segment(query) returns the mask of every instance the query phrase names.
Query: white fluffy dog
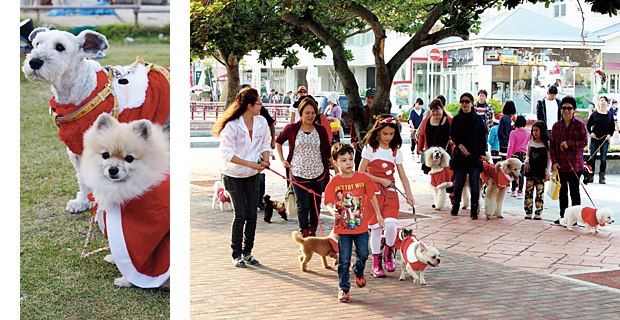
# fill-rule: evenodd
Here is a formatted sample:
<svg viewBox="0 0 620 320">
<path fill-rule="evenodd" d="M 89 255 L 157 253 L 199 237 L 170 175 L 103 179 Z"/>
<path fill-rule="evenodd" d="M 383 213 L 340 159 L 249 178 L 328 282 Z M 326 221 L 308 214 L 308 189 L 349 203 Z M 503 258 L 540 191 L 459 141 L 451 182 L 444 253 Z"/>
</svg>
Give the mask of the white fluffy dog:
<svg viewBox="0 0 620 320">
<path fill-rule="evenodd" d="M 598 226 L 603 226 L 614 222 L 613 215 L 613 211 L 609 208 L 595 209 L 583 206 L 574 206 L 566 209 L 564 217 L 560 219 L 560 224 L 564 226 L 569 230 L 572 231 L 572 227 L 575 222 L 580 222 L 585 224 L 587 233 L 598 233 Z"/>
<path fill-rule="evenodd" d="M 480 177 L 487 186 L 487 190 L 485 196 L 485 202 L 484 206 L 487 219 L 490 219 L 491 216 L 495 216 L 499 218 L 503 218 L 503 204 L 506 194 L 505 190 L 513 180 L 519 178 L 522 164 L 520 160 L 513 158 L 498 162 L 498 163 L 494 166 L 485 161 L 484 163 L 484 169 Z M 482 184 L 480 186 L 482 190 Z"/>
<path fill-rule="evenodd" d="M 450 156 L 442 147 L 432 147 L 424 152 L 424 159 L 423 160 L 427 166 L 431 168 L 429 172 L 431 179 L 430 185 L 434 192 L 434 200 L 433 207 L 436 210 L 441 210 L 445 204 L 447 196 L 446 188 L 453 186 L 452 178 L 453 174 L 452 170 L 449 168 Z"/>
<path fill-rule="evenodd" d="M 104 113 L 99 116 L 97 120 L 84 135 L 84 150 L 81 161 L 80 174 L 87 185 L 92 186 L 94 199 L 98 206 L 97 221 L 102 231 L 109 240 L 111 255 L 104 257 L 105 261 L 116 264 L 123 277 L 114 280 L 114 284 L 120 287 L 169 288 L 170 242 L 170 189 L 169 166 L 169 132 L 147 120 L 139 120 L 128 123 L 120 123 L 111 115 Z"/>
<path fill-rule="evenodd" d="M 33 30 L 29 36 L 33 49 L 26 57 L 22 69 L 27 79 L 36 82 L 44 82 L 50 85 L 54 97 L 50 102 L 52 117 L 59 130 L 59 137 L 67 145 L 70 160 L 78 173 L 80 165 L 80 157 L 83 147 L 83 135 L 101 113 L 113 114 L 121 123 L 145 118 L 157 124 L 168 124 L 170 99 L 169 73 L 167 69 L 138 60 L 128 67 L 103 67 L 97 62 L 89 60 L 109 47 L 106 37 L 94 31 L 86 30 L 75 36 L 68 32 L 48 29 L 41 27 Z M 75 199 L 68 202 L 66 210 L 72 213 L 77 213 L 88 209 L 90 205 L 87 196 L 91 190 L 78 176 L 79 191 Z"/>
<path fill-rule="evenodd" d="M 214 192 L 212 200 L 212 209 L 215 209 L 216 203 L 219 203 L 219 207 L 221 211 L 224 211 L 224 207 L 227 206 L 228 210 L 232 210 L 232 205 L 229 193 L 225 190 L 224 186 L 221 181 L 216 181 L 213 186 Z"/>
</svg>

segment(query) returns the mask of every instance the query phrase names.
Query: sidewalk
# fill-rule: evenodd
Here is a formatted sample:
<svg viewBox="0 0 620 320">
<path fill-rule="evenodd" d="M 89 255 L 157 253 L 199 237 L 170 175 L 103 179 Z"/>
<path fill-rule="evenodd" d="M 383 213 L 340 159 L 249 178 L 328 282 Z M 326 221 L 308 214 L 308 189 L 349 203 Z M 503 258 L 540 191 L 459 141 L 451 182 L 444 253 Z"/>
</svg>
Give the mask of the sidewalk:
<svg viewBox="0 0 620 320">
<path fill-rule="evenodd" d="M 570 278 L 573 274 L 586 273 L 605 283 L 606 272 L 590 273 L 596 271 L 620 270 L 620 227 L 605 226 L 595 235 L 586 234 L 583 227 L 571 231 L 548 224 L 558 216 L 558 203 L 547 198 L 542 221 L 523 220 L 522 199 L 506 198 L 504 219 L 469 220 L 469 210 L 461 210 L 459 216 L 451 217 L 448 207 L 435 214 L 431 209 L 432 193 L 428 185 L 429 179 L 409 157 L 405 157 L 405 167 L 416 201 L 419 236 L 424 241 L 434 240 L 442 255 L 441 267 L 429 269 L 426 274 L 427 286 L 413 285 L 410 278 L 406 281 L 398 281 L 400 266 L 385 279 L 375 279 L 370 275 L 368 262 L 366 273 L 368 284 L 365 288 L 351 288 L 351 304 L 345 305 L 336 301 L 338 279 L 336 269 L 323 269 L 316 255 L 309 264 L 309 272 L 300 272 L 298 263 L 299 247 L 291 238 L 291 232 L 297 230 L 296 216 L 285 221 L 275 214 L 270 225 L 264 222 L 260 210 L 255 245 L 253 253 L 263 265 L 241 269 L 233 268 L 231 261 L 230 239 L 231 211 L 211 210 L 212 183 L 219 177 L 219 153 L 214 148 L 191 148 L 191 275 L 190 294 L 192 318 L 312 319 L 335 318 L 422 318 L 433 316 L 443 319 L 514 319 L 527 317 L 539 319 L 617 319 L 620 312 L 620 290 Z M 607 185 L 590 184 L 586 187 L 598 207 L 606 206 L 605 198 L 610 199 L 620 185 L 620 175 L 610 175 Z M 284 180 L 272 173 L 266 172 L 266 190 L 273 198 L 281 200 L 285 190 Z M 415 228 L 415 223 L 407 205 L 402 200 L 399 227 Z M 322 213 L 321 222 L 326 236 L 334 220 Z M 282 174 L 283 169 L 278 161 L 273 161 L 272 169 Z M 582 204 L 590 203 L 582 191 Z M 410 146 L 404 145 L 402 150 L 406 152 Z"/>
</svg>

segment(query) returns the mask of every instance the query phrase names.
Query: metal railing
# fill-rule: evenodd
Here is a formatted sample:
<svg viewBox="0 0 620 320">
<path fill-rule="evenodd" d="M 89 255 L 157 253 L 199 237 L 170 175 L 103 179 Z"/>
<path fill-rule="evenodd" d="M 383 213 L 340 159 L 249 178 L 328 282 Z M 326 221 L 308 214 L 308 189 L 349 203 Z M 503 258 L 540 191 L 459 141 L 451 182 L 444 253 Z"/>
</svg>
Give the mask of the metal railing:
<svg viewBox="0 0 620 320">
<path fill-rule="evenodd" d="M 138 17 L 139 13 L 170 13 L 170 5 L 161 6 L 162 9 L 154 9 L 154 5 L 147 8 L 142 7 L 142 0 L 134 0 L 134 4 L 128 5 L 122 5 L 114 4 L 107 6 L 87 6 L 65 5 L 41 5 L 41 0 L 33 0 L 28 2 L 34 4 L 28 5 L 20 5 L 20 10 L 33 10 L 37 12 L 37 16 L 36 20 L 40 22 L 40 17 L 41 11 L 48 11 L 54 9 L 110 9 L 114 10 L 118 9 L 123 10 L 133 10 L 134 13 L 135 25 L 138 26 Z"/>
<path fill-rule="evenodd" d="M 199 130 L 205 130 L 209 131 L 218 118 L 222 116 L 225 111 L 225 103 L 221 102 L 190 102 L 190 130 L 198 131 Z M 271 116 L 275 121 L 276 128 L 281 129 L 289 123 L 290 116 L 289 105 L 277 104 L 263 104 Z"/>
</svg>

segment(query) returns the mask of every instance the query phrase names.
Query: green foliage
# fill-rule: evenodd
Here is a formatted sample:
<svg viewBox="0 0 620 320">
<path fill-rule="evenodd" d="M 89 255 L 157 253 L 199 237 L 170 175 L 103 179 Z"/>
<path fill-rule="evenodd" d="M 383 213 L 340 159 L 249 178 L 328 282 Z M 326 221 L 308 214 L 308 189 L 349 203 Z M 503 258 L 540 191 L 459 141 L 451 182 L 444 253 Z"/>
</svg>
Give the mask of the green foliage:
<svg viewBox="0 0 620 320">
<path fill-rule="evenodd" d="M 233 2 L 217 0 L 208 0 L 203 3 L 193 0 L 190 5 L 190 46 L 192 58 L 201 58 L 206 55 L 216 57 L 222 60 L 228 57 L 234 57 L 240 59 L 252 50 L 259 50 L 258 60 L 262 63 L 280 56 L 284 58 L 283 63 L 284 68 L 291 68 L 299 62 L 297 55 L 298 51 L 292 49 L 293 44 L 297 44 L 315 55 L 313 57 L 320 59 L 326 56 L 323 51 L 324 44 L 301 28 L 283 22 L 278 18 L 282 8 L 277 0 L 249 0 L 242 2 Z"/>
<path fill-rule="evenodd" d="M 127 37 L 138 38 L 157 38 L 161 34 L 162 34 L 169 39 L 170 35 L 170 24 L 163 26 L 159 27 L 153 26 L 142 26 L 136 27 L 132 24 L 116 24 L 114 25 L 106 25 L 97 27 L 96 31 L 103 34 L 107 37 L 109 41 L 121 41 Z"/>
</svg>

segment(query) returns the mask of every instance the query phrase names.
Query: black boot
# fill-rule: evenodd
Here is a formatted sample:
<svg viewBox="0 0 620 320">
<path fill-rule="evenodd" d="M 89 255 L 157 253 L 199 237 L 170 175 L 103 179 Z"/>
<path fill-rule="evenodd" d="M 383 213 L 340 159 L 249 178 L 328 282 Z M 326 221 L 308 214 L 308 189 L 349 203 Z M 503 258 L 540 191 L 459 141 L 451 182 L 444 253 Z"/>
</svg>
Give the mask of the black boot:
<svg viewBox="0 0 620 320">
<path fill-rule="evenodd" d="M 454 202 L 454 204 L 452 206 L 451 213 L 450 211 L 451 215 L 456 216 L 458 215 L 459 207 L 460 207 L 460 203 Z"/>
<path fill-rule="evenodd" d="M 477 204 L 472 204 L 471 207 L 470 215 L 471 219 L 476 220 L 478 219 L 479 209 L 479 205 Z"/>
</svg>

